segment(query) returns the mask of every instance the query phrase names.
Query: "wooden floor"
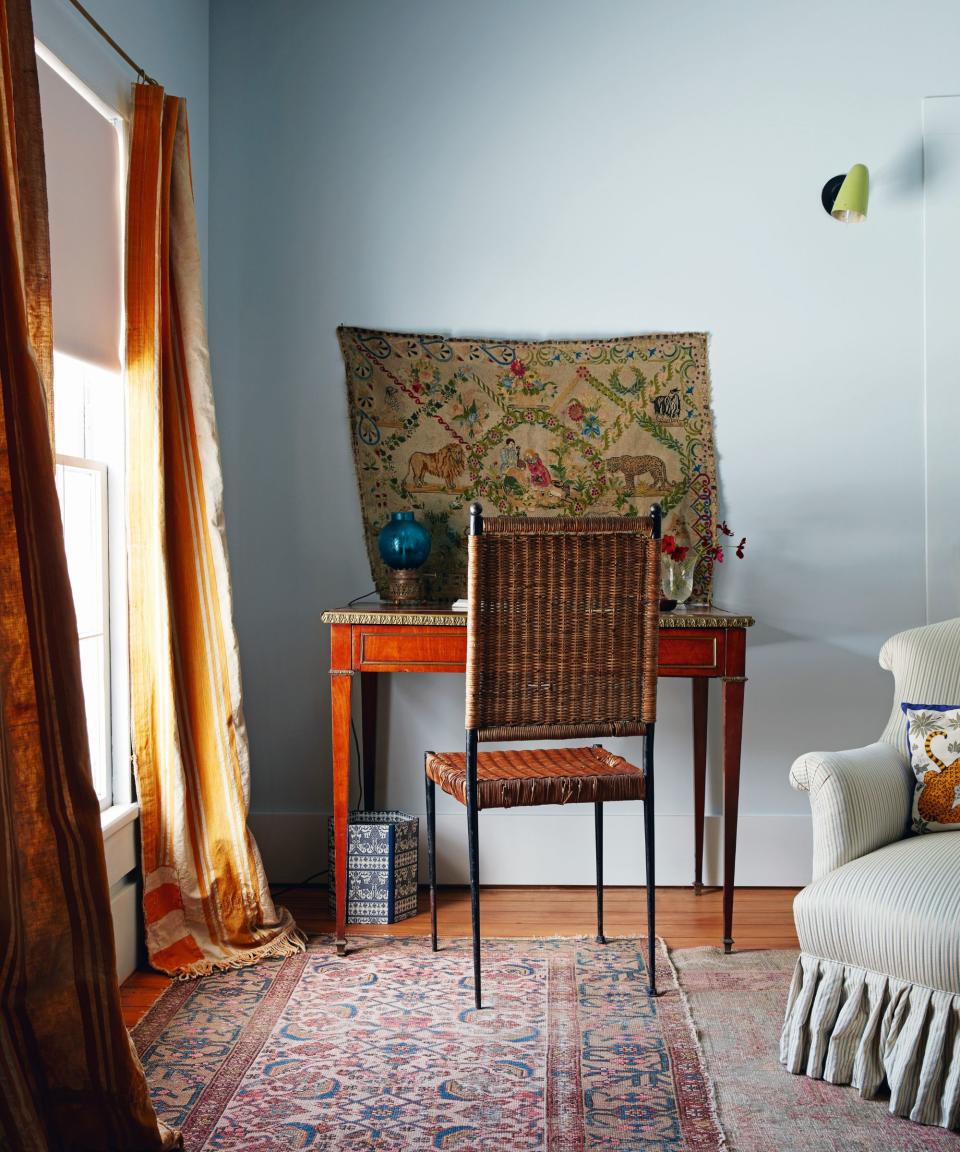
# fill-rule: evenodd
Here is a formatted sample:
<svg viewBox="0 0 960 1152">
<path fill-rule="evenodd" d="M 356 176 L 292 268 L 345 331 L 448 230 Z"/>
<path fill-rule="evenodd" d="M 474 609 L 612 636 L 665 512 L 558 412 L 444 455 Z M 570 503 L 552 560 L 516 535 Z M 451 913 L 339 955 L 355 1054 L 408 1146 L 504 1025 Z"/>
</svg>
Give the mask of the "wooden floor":
<svg viewBox="0 0 960 1152">
<path fill-rule="evenodd" d="M 494 887 L 482 889 L 481 911 L 483 934 L 492 937 L 529 937 L 591 934 L 595 933 L 595 889 L 591 887 Z M 735 950 L 798 948 L 792 914 L 792 902 L 797 889 L 745 888 L 736 892 L 734 923 Z M 708 889 L 698 896 L 689 888 L 660 888 L 657 892 L 657 931 L 672 948 L 719 945 L 722 935 L 722 895 L 719 889 Z M 643 888 L 610 888 L 605 891 L 604 931 L 608 936 L 637 935 L 645 933 L 645 901 Z M 278 902 L 289 908 L 301 928 L 311 935 L 334 931 L 328 910 L 326 887 L 291 890 L 278 895 Z M 126 1027 L 133 1027 L 171 981 L 150 969 L 134 973 L 120 988 Z M 450 888 L 439 891 L 439 934 L 464 937 L 470 934 L 469 889 Z M 428 935 L 430 929 L 427 893 L 421 890 L 419 914 L 394 926 L 350 926 L 350 934 Z"/>
</svg>

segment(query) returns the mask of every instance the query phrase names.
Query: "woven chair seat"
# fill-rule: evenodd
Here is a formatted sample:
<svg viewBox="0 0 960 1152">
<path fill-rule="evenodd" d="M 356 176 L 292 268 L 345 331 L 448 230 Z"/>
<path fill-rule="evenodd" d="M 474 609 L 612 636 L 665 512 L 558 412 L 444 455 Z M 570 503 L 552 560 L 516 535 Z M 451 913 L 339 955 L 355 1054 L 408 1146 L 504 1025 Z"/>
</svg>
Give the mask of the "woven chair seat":
<svg viewBox="0 0 960 1152">
<path fill-rule="evenodd" d="M 598 745 L 584 747 L 537 749 L 479 752 L 477 770 L 478 809 L 623 800 L 642 800 L 645 796 L 645 778 L 642 770 Z M 466 805 L 466 758 L 464 753 L 429 753 L 426 758 L 426 773 L 442 790 Z"/>
</svg>

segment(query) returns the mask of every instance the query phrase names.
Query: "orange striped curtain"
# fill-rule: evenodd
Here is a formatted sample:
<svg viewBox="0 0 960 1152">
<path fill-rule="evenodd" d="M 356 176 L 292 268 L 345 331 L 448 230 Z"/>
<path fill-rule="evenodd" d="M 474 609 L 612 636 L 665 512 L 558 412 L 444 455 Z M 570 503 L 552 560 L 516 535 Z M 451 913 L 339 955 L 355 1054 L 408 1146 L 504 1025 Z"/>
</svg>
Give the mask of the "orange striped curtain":
<svg viewBox="0 0 960 1152">
<path fill-rule="evenodd" d="M 147 945 L 152 965 L 170 974 L 199 975 L 301 950 L 305 943 L 287 911 L 273 906 L 256 843 L 247 827 L 250 773 L 223 517 L 222 483 L 202 297 L 202 282 L 191 180 L 186 104 L 154 85 L 136 85 L 128 197 L 126 293 L 127 314 L 130 633 L 133 744 L 140 805 Z"/>
<path fill-rule="evenodd" d="M 158 1149 L 172 1146 L 176 1135 L 159 1129 L 141 1070 L 122 1023 L 99 807 L 91 779 L 77 635 L 52 464 L 49 416 L 52 354 L 49 252 L 42 133 L 29 0 L 0 0 L 0 1148 L 29 1152 L 57 1149 Z"/>
</svg>

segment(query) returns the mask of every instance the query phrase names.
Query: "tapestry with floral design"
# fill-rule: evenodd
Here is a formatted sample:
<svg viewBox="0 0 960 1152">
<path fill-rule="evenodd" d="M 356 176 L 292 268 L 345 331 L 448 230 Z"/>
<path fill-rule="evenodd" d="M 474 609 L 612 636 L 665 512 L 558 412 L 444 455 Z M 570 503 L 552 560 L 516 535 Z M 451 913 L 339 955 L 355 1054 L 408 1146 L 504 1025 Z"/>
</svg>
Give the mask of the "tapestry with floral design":
<svg viewBox="0 0 960 1152">
<path fill-rule="evenodd" d="M 657 334 L 601 340 L 504 341 L 395 333 L 343 327 L 338 332 L 346 373 L 350 418 L 367 548 L 374 580 L 381 597 L 387 594 L 387 571 L 378 554 L 377 535 L 393 511 L 413 509 L 430 530 L 433 544 L 424 572 L 428 598 L 449 602 L 465 593 L 466 582 L 465 532 L 470 501 L 480 500 L 486 512 L 510 515 L 643 515 L 658 501 L 665 512 L 664 530 L 704 554 L 716 541 L 716 468 L 706 334 Z M 713 565 L 707 556 L 697 565 L 693 599 L 710 601 Z"/>
</svg>

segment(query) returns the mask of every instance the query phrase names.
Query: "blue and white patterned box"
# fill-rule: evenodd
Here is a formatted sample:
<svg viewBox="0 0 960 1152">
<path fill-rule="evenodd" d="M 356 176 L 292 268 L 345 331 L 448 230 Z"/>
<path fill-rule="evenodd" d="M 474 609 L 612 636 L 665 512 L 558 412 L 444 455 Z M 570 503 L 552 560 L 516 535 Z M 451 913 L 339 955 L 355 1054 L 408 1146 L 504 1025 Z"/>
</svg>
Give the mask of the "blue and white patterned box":
<svg viewBox="0 0 960 1152">
<path fill-rule="evenodd" d="M 369 812 L 353 811 L 348 816 L 347 922 L 357 924 L 390 924 L 413 916 L 417 910 L 417 895 L 419 828 L 419 819 L 399 811 Z M 335 847 L 333 821 L 331 817 L 328 822 L 329 864 L 328 894 L 331 911 L 335 913 Z"/>
</svg>

